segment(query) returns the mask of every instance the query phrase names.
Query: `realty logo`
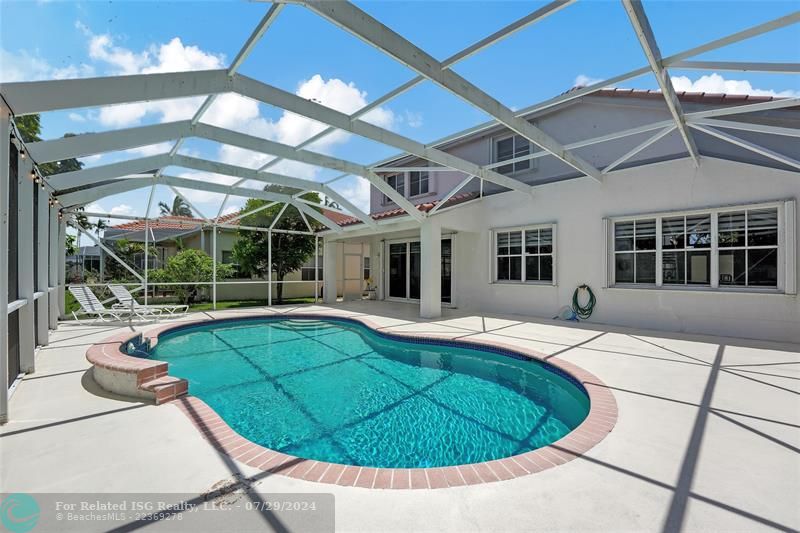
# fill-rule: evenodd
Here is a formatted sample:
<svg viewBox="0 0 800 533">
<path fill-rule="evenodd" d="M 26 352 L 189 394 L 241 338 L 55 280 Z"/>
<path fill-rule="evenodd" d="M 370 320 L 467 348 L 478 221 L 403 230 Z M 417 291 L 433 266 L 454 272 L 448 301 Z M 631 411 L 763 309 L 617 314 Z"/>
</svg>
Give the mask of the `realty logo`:
<svg viewBox="0 0 800 533">
<path fill-rule="evenodd" d="M 38 521 L 40 516 L 40 509 L 38 504 L 32 496 L 22 493 L 13 493 L 4 498 L 0 504 L 0 521 L 6 529 L 12 533 L 25 533 L 34 528 Z"/>
</svg>

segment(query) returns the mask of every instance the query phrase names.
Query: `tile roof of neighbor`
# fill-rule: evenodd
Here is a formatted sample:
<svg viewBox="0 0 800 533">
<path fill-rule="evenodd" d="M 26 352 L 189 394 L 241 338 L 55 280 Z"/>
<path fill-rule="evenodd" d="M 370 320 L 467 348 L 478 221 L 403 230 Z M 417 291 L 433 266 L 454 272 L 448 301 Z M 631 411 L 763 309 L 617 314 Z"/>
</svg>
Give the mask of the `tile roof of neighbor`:
<svg viewBox="0 0 800 533">
<path fill-rule="evenodd" d="M 698 92 L 680 91 L 676 93 L 680 101 L 685 102 L 692 102 L 710 104 L 738 104 L 763 102 L 784 99 L 780 97 L 756 95 Z M 664 99 L 660 90 L 625 89 L 619 88 L 608 88 L 595 91 L 585 96 L 618 97 L 630 97 L 650 99 Z M 585 87 L 580 85 L 571 88 L 565 94 L 581 89 Z"/>
<path fill-rule="evenodd" d="M 166 215 L 149 221 L 149 228 L 153 230 L 164 229 L 190 229 L 206 222 L 202 219 L 193 217 L 169 215 Z M 136 231 L 145 229 L 145 220 L 136 220 L 108 227 L 110 229 L 117 230 Z M 218 223 L 235 223 L 240 212 L 236 212 L 219 217 Z"/>
<path fill-rule="evenodd" d="M 204 219 L 192 217 L 170 215 L 166 215 L 149 221 L 149 228 L 153 230 L 176 229 L 192 229 L 204 223 Z M 143 231 L 145 228 L 145 220 L 136 220 L 112 226 L 107 229 L 131 231 Z M 340 221 L 347 222 L 355 218 L 350 216 L 331 211 L 323 208 L 322 213 L 327 217 L 338 224 Z M 239 223 L 238 218 L 241 212 L 234 212 L 217 218 L 217 222 L 223 224 L 231 224 L 235 225 Z"/>
<path fill-rule="evenodd" d="M 447 202 L 448 207 L 460 204 L 478 197 L 478 192 L 470 192 L 453 195 Z M 378 221 L 404 215 L 406 212 L 400 207 L 370 215 L 372 219 Z M 347 226 L 362 223 L 358 218 L 339 214 L 337 213 L 339 220 L 333 220 L 341 226 Z M 426 202 L 414 205 L 418 210 L 424 212 L 429 212 L 441 201 L 437 200 L 436 201 Z"/>
</svg>

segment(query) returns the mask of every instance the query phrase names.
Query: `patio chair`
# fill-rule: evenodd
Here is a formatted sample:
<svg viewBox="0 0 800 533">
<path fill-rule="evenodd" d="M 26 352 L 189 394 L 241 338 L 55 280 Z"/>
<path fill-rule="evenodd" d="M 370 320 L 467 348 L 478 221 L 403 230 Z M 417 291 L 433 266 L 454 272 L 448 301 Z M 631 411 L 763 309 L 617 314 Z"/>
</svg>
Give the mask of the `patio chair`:
<svg viewBox="0 0 800 533">
<path fill-rule="evenodd" d="M 105 322 L 123 321 L 130 317 L 132 313 L 131 309 L 117 308 L 106 308 L 88 286 L 69 286 L 69 290 L 79 304 L 81 309 L 78 311 L 73 311 L 72 315 L 78 323 L 82 323 L 79 316 L 96 316 L 94 323 L 98 320 Z"/>
<path fill-rule="evenodd" d="M 108 288 L 119 302 L 122 307 L 129 307 L 133 306 L 134 312 L 139 309 L 143 312 L 151 311 L 159 313 L 165 312 L 171 315 L 178 315 L 187 313 L 189 306 L 181 304 L 159 305 L 145 305 L 138 303 L 128 289 L 123 285 L 113 284 L 109 284 Z"/>
</svg>

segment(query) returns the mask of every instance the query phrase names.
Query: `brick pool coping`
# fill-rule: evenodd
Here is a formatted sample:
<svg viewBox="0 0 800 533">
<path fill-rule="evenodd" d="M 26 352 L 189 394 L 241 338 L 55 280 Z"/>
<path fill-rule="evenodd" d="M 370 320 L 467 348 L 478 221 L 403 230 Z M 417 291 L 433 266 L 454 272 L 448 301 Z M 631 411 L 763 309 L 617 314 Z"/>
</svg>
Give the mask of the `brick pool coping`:
<svg viewBox="0 0 800 533">
<path fill-rule="evenodd" d="M 384 332 L 385 327 L 363 317 L 318 313 L 239 313 L 235 316 L 216 319 L 198 318 L 160 326 L 143 333 L 122 332 L 90 347 L 86 357 L 96 368 L 109 368 L 115 371 L 136 374 L 136 384 L 141 388 L 157 384 L 152 396 L 157 404 L 169 402 L 177 406 L 218 452 L 262 471 L 308 481 L 347 486 L 382 489 L 433 489 L 481 484 L 522 477 L 549 469 L 581 456 L 603 440 L 616 424 L 618 412 L 616 401 L 610 389 L 596 376 L 565 360 L 515 345 L 477 339 L 457 340 L 446 334 L 431 334 L 419 335 L 407 332 Z M 464 465 L 430 468 L 376 468 L 337 464 L 291 456 L 256 444 L 235 432 L 215 411 L 199 398 L 188 396 L 188 382 L 167 375 L 168 363 L 129 356 L 121 350 L 132 340 L 149 339 L 151 347 L 157 344 L 159 335 L 211 322 L 235 321 L 255 318 L 329 319 L 361 323 L 383 336 L 428 343 L 432 341 L 482 349 L 517 357 L 538 360 L 554 367 L 584 389 L 590 400 L 590 412 L 579 426 L 559 440 L 545 447 L 502 459 Z"/>
</svg>

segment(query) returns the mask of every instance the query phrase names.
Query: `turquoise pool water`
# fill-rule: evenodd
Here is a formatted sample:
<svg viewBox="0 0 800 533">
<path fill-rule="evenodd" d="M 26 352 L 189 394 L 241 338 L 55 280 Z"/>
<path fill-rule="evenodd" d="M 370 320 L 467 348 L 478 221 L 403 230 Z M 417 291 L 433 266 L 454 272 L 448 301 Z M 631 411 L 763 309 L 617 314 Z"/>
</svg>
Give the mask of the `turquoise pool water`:
<svg viewBox="0 0 800 533">
<path fill-rule="evenodd" d="M 472 348 L 414 343 L 383 336 L 358 323 L 336 320 L 258 320 L 223 321 L 162 334 L 151 356 L 170 363 L 170 374 L 188 379 L 191 393 L 205 401 L 235 430 L 255 443 L 295 456 L 329 462 L 363 466 L 412 468 L 466 464 L 510 456 L 551 444 L 576 427 L 589 413 L 589 400 L 584 390 L 545 364 Z"/>
</svg>

